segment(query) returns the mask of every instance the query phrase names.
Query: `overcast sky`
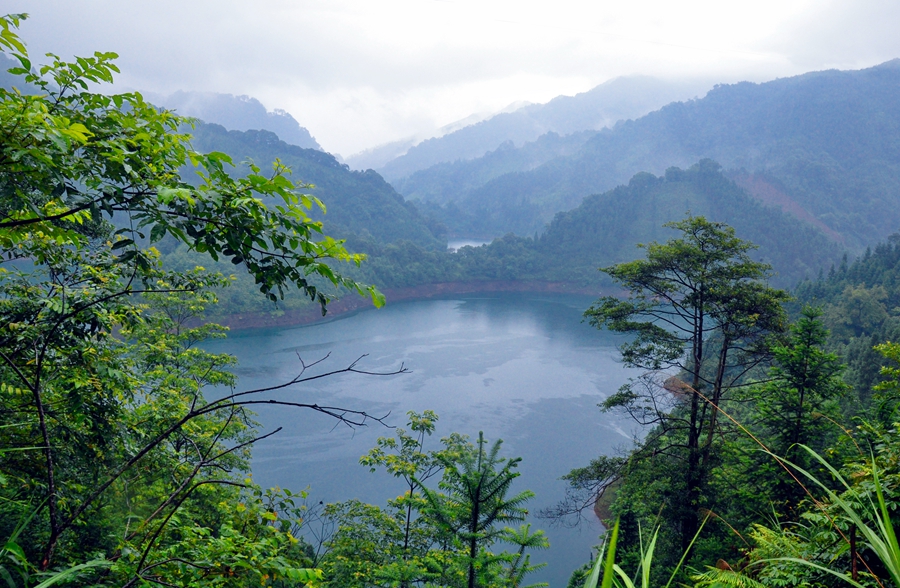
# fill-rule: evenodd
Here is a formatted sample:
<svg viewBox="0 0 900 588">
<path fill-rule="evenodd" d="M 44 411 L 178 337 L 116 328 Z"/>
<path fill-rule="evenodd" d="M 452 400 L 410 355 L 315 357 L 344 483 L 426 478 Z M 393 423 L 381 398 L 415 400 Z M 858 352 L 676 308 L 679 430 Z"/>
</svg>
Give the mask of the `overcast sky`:
<svg viewBox="0 0 900 588">
<path fill-rule="evenodd" d="M 348 155 L 379 144 L 439 127 L 474 113 L 497 111 L 515 101 L 545 102 L 555 96 L 585 91 L 617 75 L 644 74 L 668 78 L 707 79 L 711 82 L 760 81 L 821 69 L 866 67 L 900 56 L 900 3 L 895 0 L 632 0 L 628 1 L 430 0 L 257 0 L 253 2 L 189 0 L 1 0 L 6 12 L 29 12 L 20 32 L 33 56 L 51 51 L 65 57 L 101 50 L 119 53 L 120 86 L 165 93 L 180 89 L 252 95 L 268 107 L 288 110 L 328 151 Z"/>
</svg>

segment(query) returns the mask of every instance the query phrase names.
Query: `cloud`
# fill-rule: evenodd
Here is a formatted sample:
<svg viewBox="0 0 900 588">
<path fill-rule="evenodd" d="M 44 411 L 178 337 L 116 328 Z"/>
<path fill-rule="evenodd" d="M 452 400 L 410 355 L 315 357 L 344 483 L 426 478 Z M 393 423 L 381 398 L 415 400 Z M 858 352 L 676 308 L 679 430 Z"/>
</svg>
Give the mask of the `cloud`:
<svg viewBox="0 0 900 588">
<path fill-rule="evenodd" d="M 33 53 L 52 51 L 64 56 L 108 49 L 120 53 L 121 84 L 150 91 L 199 90 L 254 95 L 270 108 L 287 108 L 328 149 L 346 154 L 460 119 L 471 113 L 498 110 L 517 100 L 538 102 L 584 90 L 618 75 L 645 74 L 673 78 L 705 78 L 722 82 L 750 79 L 758 81 L 825 67 L 870 65 L 900 54 L 892 25 L 898 21 L 900 8 L 889 2 L 822 3 L 811 0 L 692 1 L 635 0 L 631 2 L 502 0 L 272 0 L 251 3 L 234 0 L 166 0 L 125 2 L 108 0 L 44 0 L 28 3 L 32 17 L 21 30 Z"/>
<path fill-rule="evenodd" d="M 868 67 L 900 56 L 900 38 L 897 34 L 897 25 L 900 21 L 900 3 L 881 0 L 856 0 L 852 2 L 829 0 L 786 21 L 768 42 L 770 49 L 785 56 L 797 69 L 854 68 Z"/>
</svg>

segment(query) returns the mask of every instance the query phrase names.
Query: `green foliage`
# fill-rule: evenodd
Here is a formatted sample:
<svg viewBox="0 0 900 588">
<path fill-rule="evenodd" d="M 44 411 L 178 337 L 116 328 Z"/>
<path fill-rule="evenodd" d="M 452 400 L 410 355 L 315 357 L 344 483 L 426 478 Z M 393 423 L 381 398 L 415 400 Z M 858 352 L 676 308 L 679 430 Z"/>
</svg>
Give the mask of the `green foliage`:
<svg viewBox="0 0 900 588">
<path fill-rule="evenodd" d="M 293 586 L 317 582 L 319 576 L 298 533 L 308 507 L 287 492 L 264 493 L 247 478 L 250 445 L 258 439 L 249 407 L 260 402 L 257 391 L 233 391 L 232 357 L 207 353 L 199 345 L 208 338 L 224 336 L 224 328 L 201 323 L 204 311 L 217 300 L 211 291 L 229 280 L 198 268 L 164 269 L 154 244 L 178 243 L 207 258 L 226 259 L 246 271 L 271 301 L 294 289 L 324 309 L 329 299 L 320 284 L 369 294 L 377 305 L 384 300 L 378 291 L 339 274 L 336 263 L 358 264 L 364 259 L 323 233 L 322 223 L 311 216 L 325 207 L 288 178 L 289 170 L 277 160 L 269 173 L 249 162 L 242 177 L 231 176 L 232 158 L 220 152 L 201 154 L 192 149 L 183 130 L 186 120 L 147 104 L 139 93 L 101 94 L 90 91 L 97 83 L 111 83 L 117 70 L 112 52 L 66 62 L 51 54 L 51 63 L 36 71 L 15 31 L 21 16 L 0 17 L 0 47 L 20 64 L 11 71 L 37 93 L 0 88 L 0 323 L 0 537 L 11 537 L 6 554 L 24 574 L 44 580 L 44 571 L 75 570 L 80 576 L 66 581 L 103 586 L 195 585 L 236 586 Z M 198 172 L 195 184 L 184 182 L 179 174 L 188 162 Z M 211 385 L 227 391 L 212 401 L 204 396 Z M 293 402 L 288 405 L 323 410 L 317 406 Z M 104 569 L 83 562 L 108 562 Z M 332 414 L 345 420 L 352 411 Z"/>
<path fill-rule="evenodd" d="M 518 474 L 512 471 L 519 461 L 498 458 L 499 442 L 486 452 L 483 438 L 478 446 L 471 445 L 466 438 L 454 433 L 442 439 L 440 449 L 424 451 L 425 440 L 432 434 L 437 415 L 427 410 L 424 414 L 410 413 L 409 431 L 399 428 L 395 437 L 379 439 L 375 448 L 361 458 L 361 463 L 373 470 L 381 468 L 404 481 L 405 491 L 382 508 L 353 500 L 327 506 L 325 515 L 337 528 L 326 544 L 327 550 L 321 560 L 326 586 L 370 586 L 525 587 L 524 577 L 543 566 L 531 564 L 529 550 L 547 548 L 547 539 L 542 531 L 532 532 L 529 524 L 514 530 L 503 523 L 523 520 L 522 504 L 533 496 L 529 491 L 508 497 L 510 483 Z M 422 483 L 437 474 L 441 474 L 440 492 L 428 488 Z M 516 551 L 495 553 L 490 548 L 499 542 L 514 546 Z"/>
<path fill-rule="evenodd" d="M 713 527 L 711 536 L 698 542 L 694 561 L 718 561 L 716 565 L 692 576 L 696 586 L 835 586 L 842 582 L 856 586 L 882 586 L 897 582 L 896 496 L 898 453 L 897 425 L 863 424 L 855 432 L 873 448 L 873 454 L 866 456 L 855 443 L 836 443 L 835 434 L 816 420 L 845 389 L 839 378 L 842 367 L 836 356 L 822 350 L 827 336 L 818 311 L 806 307 L 787 338 L 773 346 L 774 367 L 770 370 L 770 380 L 757 386 L 749 397 L 756 403 L 729 402 L 724 405 L 730 416 L 746 422 L 737 435 L 727 436 L 712 470 L 705 504 L 730 530 L 724 535 Z M 617 489 L 616 511 L 627 517 L 637 516 L 636 502 L 683 493 L 670 475 L 659 481 L 664 490 L 648 493 L 649 480 L 666 476 L 666 470 L 644 456 L 659 449 L 658 431 L 650 431 L 650 441 L 633 454 L 624 471 L 624 481 Z M 887 367 L 881 392 L 889 395 L 896 386 L 897 371 Z M 747 538 L 742 550 L 730 549 L 726 543 L 729 535 Z M 779 448 L 799 456 L 786 460 L 765 447 Z M 880 347 L 888 358 L 895 353 L 892 344 Z M 802 444 L 803 440 L 822 448 L 822 454 Z M 723 557 L 736 558 L 733 568 Z M 842 415 L 831 412 L 835 423 Z"/>
<path fill-rule="evenodd" d="M 896 316 L 896 309 L 900 307 L 900 238 L 895 235 L 851 263 L 845 258 L 841 264 L 816 280 L 804 281 L 796 289 L 797 304 L 793 312 L 798 312 L 802 305 L 814 305 L 822 308 L 822 322 L 831 332 L 827 346 L 843 358 L 847 365 L 845 380 L 853 388 L 842 403 L 842 410 L 849 414 L 859 414 L 861 408 L 871 405 L 873 388 L 883 378 L 879 372 L 882 361 L 880 354 L 874 349 L 876 345 L 900 338 L 900 323 Z"/>
<path fill-rule="evenodd" d="M 736 237 L 732 228 L 695 216 L 668 225 L 681 233 L 676 239 L 644 246 L 646 258 L 602 269 L 629 294 L 627 298 L 604 296 L 584 313 L 593 326 L 633 335 L 620 349 L 625 364 L 651 371 L 606 401 L 608 409 L 622 407 L 643 424 L 656 424 L 657 430 L 637 452 L 682 460 L 684 480 L 674 483 L 686 493 L 663 512 L 678 523 L 683 552 L 698 528 L 700 507 L 718 449 L 716 439 L 720 432 L 719 407 L 727 400 L 729 392 L 749 370 L 766 358 L 770 337 L 785 329 L 782 305 L 788 295 L 763 283 L 770 267 L 748 257 L 753 245 Z M 674 378 L 662 382 L 651 373 L 677 369 L 682 383 Z M 674 392 L 682 397 L 675 403 L 667 399 Z"/>
<path fill-rule="evenodd" d="M 521 460 L 517 458 L 508 460 L 498 457 L 502 442 L 498 440 L 486 452 L 484 434 L 480 432 L 476 449 L 452 461 L 444 457 L 440 458 L 445 468 L 439 487 L 444 492 L 440 493 L 422 486 L 422 490 L 428 505 L 427 514 L 433 518 L 441 529 L 456 539 L 465 547 L 468 558 L 468 588 L 477 587 L 477 571 L 491 561 L 492 557 L 483 547 L 506 534 L 505 528 L 497 526 L 510 522 L 523 521 L 527 512 L 522 505 L 535 495 L 529 491 L 524 491 L 512 496 L 508 496 L 513 480 L 520 474 L 513 471 Z"/>
<path fill-rule="evenodd" d="M 643 534 L 639 534 L 640 548 L 640 561 L 633 579 L 615 562 L 620 526 L 618 519 L 614 526 L 606 535 L 599 551 L 597 559 L 586 578 L 583 588 L 596 588 L 599 582 L 601 588 L 610 588 L 614 586 L 618 588 L 650 588 L 655 585 L 651 580 L 654 565 L 654 556 L 659 529 L 654 532 L 649 542 L 645 547 Z M 669 588 L 675 580 L 689 552 L 685 551 L 678 563 L 674 568 L 664 588 Z M 688 545 L 693 545 L 706 523 L 705 519 Z M 603 570 L 601 575 L 601 562 Z"/>
<path fill-rule="evenodd" d="M 216 260 L 221 256 L 246 267 L 263 293 L 274 300 L 291 283 L 324 306 L 327 301 L 309 281 L 311 274 L 361 292 L 365 288 L 336 274 L 326 260 L 361 262 L 362 257 L 346 252 L 339 242 L 322 235 L 322 225 L 307 214 L 314 207 L 323 208 L 316 198 L 296 192 L 299 186 L 287 178 L 289 170 L 277 160 L 268 176 L 251 163 L 246 177 L 236 178 L 228 173 L 232 158 L 218 151 L 203 155 L 189 148 L 187 135 L 177 132 L 185 120 L 147 104 L 138 93 L 107 95 L 88 93 L 89 84 L 113 81 L 115 53 L 99 53 L 69 64 L 57 58 L 38 73 L 31 72 L 27 54 L 17 49 L 11 54 L 24 65 L 14 72 L 41 90 L 32 96 L 0 88 L 0 125 L 3 135 L 3 175 L 0 181 L 5 197 L 0 209 L 0 243 L 6 251 L 43 261 L 42 245 L 49 243 L 86 246 L 85 236 L 74 227 L 118 213 L 127 215 L 129 225 L 115 234 L 121 235 L 111 247 L 120 263 L 131 263 L 136 269 L 145 270 L 150 263 L 135 242 L 147 229 L 151 243 L 168 234 Z M 198 169 L 198 186 L 192 186 L 180 180 L 179 169 L 188 161 Z M 270 209 L 264 199 L 273 201 Z"/>
<path fill-rule="evenodd" d="M 807 469 L 814 467 L 806 458 L 806 453 L 794 450 L 797 445 L 813 446 L 820 452 L 837 438 L 834 422 L 840 419 L 839 399 L 848 391 L 841 377 L 844 367 L 837 356 L 824 350 L 828 333 L 820 319 L 822 311 L 806 306 L 797 321 L 791 326 L 789 338 L 783 343 L 772 346 L 773 364 L 766 383 L 750 388 L 747 398 L 755 402 L 754 429 L 774 454 L 790 459 Z M 765 494 L 766 500 L 773 502 L 778 513 L 789 519 L 796 518 L 793 510 L 805 496 L 802 486 L 791 479 L 780 477 Z M 757 459 L 749 459 L 746 466 L 748 474 L 766 466 Z"/>
</svg>

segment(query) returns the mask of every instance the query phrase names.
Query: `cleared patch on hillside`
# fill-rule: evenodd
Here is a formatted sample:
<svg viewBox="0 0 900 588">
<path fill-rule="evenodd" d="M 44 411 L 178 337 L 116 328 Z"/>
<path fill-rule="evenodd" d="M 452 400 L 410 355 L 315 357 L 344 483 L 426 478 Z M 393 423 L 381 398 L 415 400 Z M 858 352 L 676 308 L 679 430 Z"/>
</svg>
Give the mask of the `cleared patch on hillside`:
<svg viewBox="0 0 900 588">
<path fill-rule="evenodd" d="M 832 240 L 846 246 L 844 237 L 808 211 L 783 191 L 769 181 L 765 177 L 754 174 L 733 175 L 732 180 L 752 197 L 765 205 L 779 208 L 784 212 L 812 225 L 819 229 Z"/>
</svg>

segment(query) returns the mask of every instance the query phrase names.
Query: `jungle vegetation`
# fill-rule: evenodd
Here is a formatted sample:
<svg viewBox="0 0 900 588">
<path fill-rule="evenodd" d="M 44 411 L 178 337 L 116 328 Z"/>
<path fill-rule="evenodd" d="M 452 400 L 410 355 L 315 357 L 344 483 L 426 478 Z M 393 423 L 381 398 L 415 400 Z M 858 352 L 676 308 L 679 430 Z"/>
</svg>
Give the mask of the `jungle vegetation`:
<svg viewBox="0 0 900 588">
<path fill-rule="evenodd" d="M 350 426 L 383 422 L 383 416 L 235 387 L 232 357 L 204 352 L 201 343 L 226 331 L 205 319 L 231 281 L 271 304 L 303 300 L 324 312 L 340 289 L 385 303 L 373 282 L 389 287 L 455 280 L 540 279 L 619 287 L 623 295 L 600 298 L 584 315 L 592 325 L 632 335 L 621 350 L 623 362 L 645 370 L 599 408 L 624 411 L 646 426 L 646 435 L 622 455 L 602 456 L 568 475 L 571 493 L 548 517 L 576 517 L 598 505 L 611 514 L 603 577 L 599 563 L 574 572 L 571 585 L 666 585 L 668 580 L 701 586 L 888 586 L 900 577 L 900 552 L 893 529 L 897 518 L 900 378 L 898 332 L 900 242 L 895 236 L 851 263 L 828 235 L 753 200 L 711 160 L 634 176 L 628 185 L 586 199 L 578 208 L 556 215 L 544 234 L 530 238 L 509 235 L 486 247 L 444 252 L 445 227 L 422 214 L 374 173 L 351 172 L 326 153 L 284 145 L 274 134 L 202 125 L 150 104 L 139 93 L 105 94 L 95 91 L 118 73 L 112 52 L 35 66 L 16 31 L 24 15 L 0 17 L 0 49 L 18 64 L 9 72 L 23 84 L 0 90 L 0 552 L 0 577 L 8 586 L 437 586 L 477 588 L 524 586 L 547 537 L 523 522 L 531 492 L 512 490 L 521 460 L 502 456 L 502 441 L 457 434 L 431 442 L 437 415 L 409 413 L 408 426 L 381 438 L 360 464 L 403 481 L 405 491 L 382 507 L 354 501 L 315 506 L 303 491 L 259 488 L 250 476 L 251 445 L 275 432 L 260 432 L 251 410 L 263 403 L 323 413 Z M 296 375 L 276 388 L 296 391 L 306 382 L 339 373 L 378 377 L 359 362 L 339 366 L 299 360 Z M 851 227 L 882 227 L 869 211 Z M 316 186 L 292 181 L 291 168 Z M 587 274 L 602 263 L 602 278 Z"/>
</svg>

